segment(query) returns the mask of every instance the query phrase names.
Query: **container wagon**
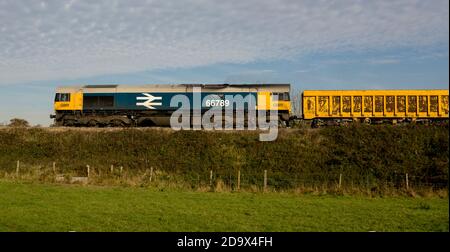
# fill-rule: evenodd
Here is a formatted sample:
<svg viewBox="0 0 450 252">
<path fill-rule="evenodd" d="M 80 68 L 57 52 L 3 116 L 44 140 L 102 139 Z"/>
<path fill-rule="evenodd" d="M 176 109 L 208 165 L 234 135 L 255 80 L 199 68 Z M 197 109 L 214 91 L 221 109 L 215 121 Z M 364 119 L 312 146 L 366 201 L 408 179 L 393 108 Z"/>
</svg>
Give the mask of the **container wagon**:
<svg viewBox="0 0 450 252">
<path fill-rule="evenodd" d="M 449 115 L 449 90 L 305 90 L 302 94 L 302 107 L 304 120 L 312 120 L 311 127 L 317 127 L 323 125 L 336 125 L 345 124 L 349 122 L 363 122 L 368 124 L 377 123 L 382 123 L 417 122 L 430 123 L 448 121 Z"/>
</svg>

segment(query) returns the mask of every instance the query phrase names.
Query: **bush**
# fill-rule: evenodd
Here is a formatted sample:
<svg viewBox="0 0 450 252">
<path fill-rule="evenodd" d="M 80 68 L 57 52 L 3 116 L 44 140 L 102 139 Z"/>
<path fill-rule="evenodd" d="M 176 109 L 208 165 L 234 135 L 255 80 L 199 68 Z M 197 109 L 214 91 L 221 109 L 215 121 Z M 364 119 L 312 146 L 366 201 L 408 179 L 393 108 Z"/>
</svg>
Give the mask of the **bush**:
<svg viewBox="0 0 450 252">
<path fill-rule="evenodd" d="M 28 127 L 30 126 L 28 122 L 29 121 L 23 120 L 25 119 L 14 118 L 12 120 L 11 118 L 9 125 L 7 126 L 14 127 Z"/>
</svg>

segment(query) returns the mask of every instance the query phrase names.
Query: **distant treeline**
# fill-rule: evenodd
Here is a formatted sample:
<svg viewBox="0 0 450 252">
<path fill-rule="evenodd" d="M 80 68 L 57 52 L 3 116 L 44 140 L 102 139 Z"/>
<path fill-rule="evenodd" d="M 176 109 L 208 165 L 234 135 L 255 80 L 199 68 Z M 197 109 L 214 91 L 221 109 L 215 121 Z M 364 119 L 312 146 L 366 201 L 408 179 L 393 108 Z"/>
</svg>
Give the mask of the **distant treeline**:
<svg viewBox="0 0 450 252">
<path fill-rule="evenodd" d="M 291 188 L 302 184 L 336 184 L 340 176 L 346 185 L 376 188 L 384 186 L 402 187 L 408 174 L 411 185 L 422 185 L 448 187 L 449 145 L 448 127 L 416 125 L 406 126 L 373 126 L 356 125 L 347 127 L 330 127 L 316 130 L 306 129 L 281 129 L 278 138 L 275 142 L 258 142 L 259 132 L 253 131 L 218 132 L 194 131 L 174 131 L 163 129 L 83 130 L 53 130 L 34 128 L 16 128 L 0 130 L 0 172 L 14 172 L 17 160 L 30 165 L 50 166 L 55 161 L 61 171 L 79 171 L 82 175 L 87 164 L 96 169 L 108 171 L 111 165 L 117 167 L 121 166 L 129 172 L 141 173 L 150 169 L 157 171 L 165 176 L 175 176 L 189 182 L 208 181 L 211 169 L 215 180 L 220 179 L 227 185 L 235 187 L 237 171 L 243 174 L 242 184 L 261 184 L 264 169 L 268 174 L 268 184 L 273 188 Z"/>
</svg>

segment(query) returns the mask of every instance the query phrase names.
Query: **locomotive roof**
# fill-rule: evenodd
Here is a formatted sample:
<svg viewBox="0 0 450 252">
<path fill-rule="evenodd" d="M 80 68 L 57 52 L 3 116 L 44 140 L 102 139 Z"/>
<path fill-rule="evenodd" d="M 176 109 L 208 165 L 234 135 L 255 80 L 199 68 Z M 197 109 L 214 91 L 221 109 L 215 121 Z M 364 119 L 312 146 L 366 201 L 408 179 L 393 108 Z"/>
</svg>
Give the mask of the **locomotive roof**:
<svg viewBox="0 0 450 252">
<path fill-rule="evenodd" d="M 290 92 L 290 84 L 155 84 L 133 85 L 115 85 L 109 84 L 107 85 L 101 85 L 67 86 L 57 88 L 57 92 L 75 92 L 81 90 L 88 93 L 91 92 L 95 93 L 102 92 L 131 92 L 152 91 L 156 90 L 162 92 L 174 92 L 178 91 L 183 92 L 191 92 L 193 87 L 201 87 L 205 91 L 220 91 L 243 91 L 247 92 L 252 89 L 256 89 L 260 91 L 286 92 Z"/>
</svg>

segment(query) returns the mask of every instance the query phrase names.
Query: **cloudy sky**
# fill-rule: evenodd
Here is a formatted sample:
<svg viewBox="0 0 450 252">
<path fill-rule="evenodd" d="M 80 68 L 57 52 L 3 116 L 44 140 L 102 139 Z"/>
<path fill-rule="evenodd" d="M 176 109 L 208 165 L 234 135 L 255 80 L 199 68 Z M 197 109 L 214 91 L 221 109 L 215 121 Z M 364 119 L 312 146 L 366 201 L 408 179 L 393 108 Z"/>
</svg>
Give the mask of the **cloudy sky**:
<svg viewBox="0 0 450 252">
<path fill-rule="evenodd" d="M 26 118 L 33 124 L 47 125 L 51 122 L 48 116 L 51 112 L 55 86 L 85 84 L 203 83 L 291 83 L 296 92 L 306 89 L 425 88 L 449 88 L 449 0 L 386 0 L 368 1 L 232 0 L 225 1 L 201 0 L 181 0 L 177 1 L 159 0 L 95 1 L 73 0 L 61 1 L 0 0 L 0 123 L 9 121 L 12 117 Z"/>
</svg>

